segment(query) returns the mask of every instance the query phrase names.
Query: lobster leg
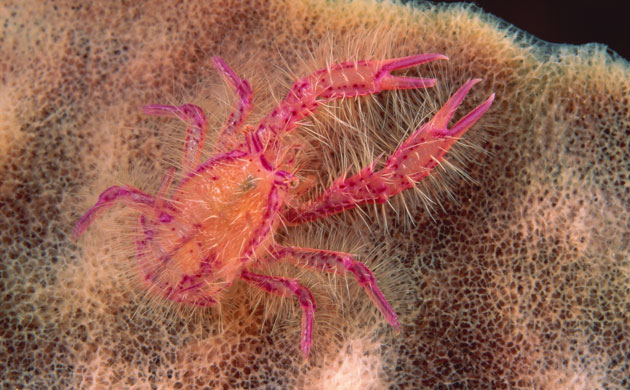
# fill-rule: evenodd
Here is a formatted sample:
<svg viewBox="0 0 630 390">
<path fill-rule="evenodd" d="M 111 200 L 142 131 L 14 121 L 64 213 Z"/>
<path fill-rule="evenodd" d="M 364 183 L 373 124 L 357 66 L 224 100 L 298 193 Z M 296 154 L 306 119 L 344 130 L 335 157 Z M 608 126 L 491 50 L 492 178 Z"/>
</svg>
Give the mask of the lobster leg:
<svg viewBox="0 0 630 390">
<path fill-rule="evenodd" d="M 231 142 L 235 133 L 242 125 L 252 108 L 252 96 L 253 94 L 251 86 L 247 80 L 239 78 L 237 74 L 219 57 L 213 57 L 212 60 L 213 65 L 222 75 L 226 81 L 235 91 L 238 96 L 238 99 L 214 147 L 215 152 L 226 151 L 230 150 L 235 146 L 235 142 Z"/>
<path fill-rule="evenodd" d="M 129 186 L 112 186 L 102 192 L 96 204 L 89 209 L 80 219 L 75 226 L 72 233 L 73 240 L 77 240 L 102 212 L 113 206 L 119 201 L 141 212 L 151 215 L 155 210 L 155 198 L 139 190 Z"/>
<path fill-rule="evenodd" d="M 481 79 L 474 79 L 467 82 L 455 93 L 430 121 L 423 125 L 404 141 L 402 145 L 393 153 L 380 171 L 374 171 L 374 162 L 351 177 L 338 179 L 315 200 L 300 207 L 287 209 L 283 216 L 286 222 L 296 224 L 321 218 L 367 203 L 383 203 L 389 198 L 414 186 L 416 182 L 427 176 L 431 170 L 439 163 L 450 148 L 463 134 L 481 118 L 491 105 L 494 98 L 494 93 L 489 98 L 458 121 L 451 129 L 447 128 L 448 123 L 468 92 Z"/>
<path fill-rule="evenodd" d="M 324 103 L 337 99 L 373 94 L 386 90 L 399 89 L 411 89 L 432 87 L 436 83 L 436 79 L 424 79 L 394 76 L 390 72 L 394 70 L 402 69 L 441 59 L 447 59 L 445 55 L 430 53 L 380 61 L 371 61 L 347 62 L 336 64 L 324 69 L 319 70 L 310 75 L 296 81 L 286 97 L 261 123 L 251 136 L 250 145 L 250 152 L 264 152 L 274 156 L 275 150 L 278 146 L 276 137 L 279 133 L 291 131 L 299 125 L 299 121 L 312 114 L 317 107 Z"/>
<path fill-rule="evenodd" d="M 314 314 L 316 307 L 315 301 L 310 291 L 295 280 L 256 274 L 246 270 L 242 271 L 241 278 L 248 283 L 267 292 L 282 296 L 287 296 L 294 295 L 298 300 L 303 312 L 301 332 L 301 349 L 306 359 L 309 355 L 312 341 L 312 330 Z"/>
<path fill-rule="evenodd" d="M 206 118 L 200 107 L 192 104 L 186 104 L 179 106 L 152 104 L 143 107 L 144 114 L 150 115 L 178 118 L 187 124 L 187 131 L 182 161 L 184 170 L 186 174 L 194 170 L 198 163 L 201 151 L 205 138 L 208 126 Z"/>
<path fill-rule="evenodd" d="M 297 266 L 314 269 L 319 271 L 335 273 L 343 273 L 347 272 L 351 273 L 389 323 L 396 331 L 400 331 L 400 325 L 396 314 L 389 304 L 376 284 L 376 280 L 372 272 L 363 264 L 353 258 L 353 256 L 347 253 L 324 250 L 305 248 L 275 246 L 271 248 L 271 255 L 276 259 L 286 258 L 293 264 Z"/>
</svg>

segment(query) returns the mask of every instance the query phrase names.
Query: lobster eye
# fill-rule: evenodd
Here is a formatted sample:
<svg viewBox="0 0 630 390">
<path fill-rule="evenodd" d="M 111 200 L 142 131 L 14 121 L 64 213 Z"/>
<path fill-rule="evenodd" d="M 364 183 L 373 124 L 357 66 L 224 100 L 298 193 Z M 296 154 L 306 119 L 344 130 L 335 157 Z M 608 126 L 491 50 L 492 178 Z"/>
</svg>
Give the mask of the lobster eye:
<svg viewBox="0 0 630 390">
<path fill-rule="evenodd" d="M 297 186 L 299 185 L 299 181 L 298 177 L 294 176 L 288 181 L 288 183 L 289 187 L 293 189 L 298 187 Z"/>
<path fill-rule="evenodd" d="M 279 170 L 275 172 L 276 178 L 275 183 L 281 185 L 287 186 L 291 188 L 296 188 L 299 183 L 299 179 L 294 175 L 286 171 L 282 170 Z"/>
</svg>

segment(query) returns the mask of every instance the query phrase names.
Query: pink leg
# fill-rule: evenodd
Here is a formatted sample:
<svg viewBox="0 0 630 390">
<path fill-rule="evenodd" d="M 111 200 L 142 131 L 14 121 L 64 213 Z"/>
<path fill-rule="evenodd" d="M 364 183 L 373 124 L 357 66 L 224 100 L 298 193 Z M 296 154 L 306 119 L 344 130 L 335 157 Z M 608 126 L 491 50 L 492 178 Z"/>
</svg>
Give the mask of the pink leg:
<svg viewBox="0 0 630 390">
<path fill-rule="evenodd" d="M 238 96 L 238 100 L 229 117 L 215 146 L 215 151 L 226 151 L 231 149 L 235 146 L 235 142 L 230 142 L 235 133 L 241 126 L 252 108 L 252 88 L 247 80 L 240 79 L 234 71 L 219 57 L 212 57 L 213 66 L 221 73 L 224 78 L 234 89 Z"/>
<path fill-rule="evenodd" d="M 455 111 L 473 85 L 481 80 L 475 79 L 467 82 L 454 94 L 432 119 L 417 130 L 394 152 L 380 171 L 374 172 L 374 163 L 349 178 L 339 178 L 315 200 L 298 208 L 288 209 L 283 216 L 286 222 L 296 224 L 321 218 L 367 203 L 384 203 L 388 198 L 414 186 L 416 182 L 427 176 L 431 170 L 439 163 L 450 148 L 463 134 L 481 118 L 491 105 L 494 98 L 494 93 L 483 103 L 464 116 L 449 130 L 447 126 Z"/>
<path fill-rule="evenodd" d="M 312 338 L 312 330 L 314 314 L 316 308 L 316 304 L 310 291 L 305 287 L 294 280 L 277 277 L 256 274 L 246 270 L 241 273 L 241 278 L 250 284 L 267 292 L 282 296 L 294 295 L 298 300 L 303 312 L 301 332 L 301 349 L 306 359 L 310 352 Z"/>
<path fill-rule="evenodd" d="M 191 104 L 185 104 L 180 106 L 176 106 L 152 104 L 143 107 L 145 114 L 151 115 L 178 118 L 187 124 L 187 132 L 182 161 L 185 173 L 189 173 L 197 166 L 205 138 L 208 126 L 207 121 L 203 112 L 198 106 Z"/>
<path fill-rule="evenodd" d="M 357 261 L 349 254 L 341 252 L 313 249 L 274 246 L 271 250 L 271 253 L 276 259 L 287 258 L 294 264 L 298 266 L 310 268 L 320 271 L 327 272 L 340 273 L 349 272 L 353 274 L 360 286 L 364 288 L 367 294 L 388 322 L 396 331 L 400 331 L 400 325 L 396 314 L 387 301 L 382 293 L 376 285 L 376 280 L 372 272 L 363 264 Z"/>
<path fill-rule="evenodd" d="M 153 197 L 129 186 L 112 186 L 104 191 L 99 197 L 98 202 L 84 214 L 74 227 L 72 235 L 74 240 L 77 240 L 92 223 L 102 212 L 111 207 L 117 202 L 121 202 L 144 213 L 151 214 L 154 210 L 156 201 Z"/>
<path fill-rule="evenodd" d="M 436 83 L 436 79 L 423 79 L 393 76 L 390 71 L 402 69 L 440 59 L 447 59 L 445 55 L 429 53 L 381 61 L 372 61 L 346 62 L 334 65 L 316 72 L 295 82 L 287 96 L 260 124 L 250 141 L 250 152 L 261 152 L 265 144 L 264 151 L 273 153 L 277 146 L 275 142 L 275 135 L 281 132 L 290 131 L 299 125 L 299 121 L 312 114 L 319 105 L 337 99 L 373 94 L 386 90 L 399 89 L 410 89 L 431 87 Z"/>
<path fill-rule="evenodd" d="M 156 196 L 155 207 L 156 210 L 162 209 L 162 208 L 166 202 L 166 197 L 171 184 L 173 183 L 175 168 L 169 168 L 163 177 L 157 194 Z"/>
</svg>

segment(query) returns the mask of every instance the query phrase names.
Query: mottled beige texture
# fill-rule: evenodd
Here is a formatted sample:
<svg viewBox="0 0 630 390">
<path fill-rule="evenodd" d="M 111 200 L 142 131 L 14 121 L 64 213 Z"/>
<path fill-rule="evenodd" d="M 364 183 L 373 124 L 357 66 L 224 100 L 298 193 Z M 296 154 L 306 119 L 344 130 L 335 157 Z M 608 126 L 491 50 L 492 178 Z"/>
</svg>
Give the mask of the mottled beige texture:
<svg viewBox="0 0 630 390">
<path fill-rule="evenodd" d="M 629 387 L 630 361 L 630 87 L 628 61 L 610 58 L 602 46 L 547 46 L 475 9 L 458 6 L 423 6 L 418 9 L 374 2 L 264 1 L 224 1 L 150 2 L 74 2 L 5 1 L 0 10 L 0 358 L 0 388 L 46 389 L 367 388 L 623 389 Z M 288 230 L 277 238 L 283 242 L 353 252 L 370 265 L 403 324 L 401 335 L 394 334 L 353 280 L 279 266 L 269 272 L 297 277 L 312 289 L 318 303 L 313 355 L 305 364 L 299 352 L 300 311 L 295 302 L 267 296 L 238 283 L 224 296 L 222 309 L 190 313 L 144 300 L 133 271 L 133 213 L 121 207 L 105 214 L 76 245 L 68 237 L 73 225 L 108 185 L 130 183 L 154 194 L 163 171 L 179 158 L 183 132 L 181 124 L 141 116 L 142 104 L 192 102 L 204 108 L 215 131 L 226 118 L 234 97 L 210 65 L 210 56 L 219 55 L 253 85 L 256 98 L 251 120 L 254 124 L 284 95 L 293 78 L 324 66 L 331 60 L 391 57 L 436 51 L 450 56 L 450 63 L 422 66 L 408 73 L 438 76 L 440 86 L 426 91 L 384 94 L 323 109 L 300 134 L 311 148 L 303 157 L 319 189 L 349 166 L 356 170 L 382 152 L 392 151 L 405 134 L 431 115 L 462 82 L 474 76 L 484 79 L 466 99 L 464 113 L 494 91 L 498 97 L 490 111 L 463 139 L 449 160 L 464 170 L 471 181 L 443 172 L 425 189 L 441 200 L 429 214 L 419 195 L 411 191 L 384 207 L 368 207 L 319 223 Z"/>
</svg>

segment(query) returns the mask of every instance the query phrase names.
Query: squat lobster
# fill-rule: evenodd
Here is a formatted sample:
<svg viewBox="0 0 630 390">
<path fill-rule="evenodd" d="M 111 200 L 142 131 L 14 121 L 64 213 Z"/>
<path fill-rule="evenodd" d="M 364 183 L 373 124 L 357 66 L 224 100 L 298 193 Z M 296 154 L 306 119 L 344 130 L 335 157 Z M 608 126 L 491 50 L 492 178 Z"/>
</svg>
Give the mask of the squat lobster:
<svg viewBox="0 0 630 390">
<path fill-rule="evenodd" d="M 434 86 L 436 80 L 392 76 L 389 72 L 448 57 L 438 54 L 423 54 L 381 61 L 344 62 L 316 72 L 295 82 L 285 99 L 254 129 L 242 126 L 252 105 L 252 89 L 247 81 L 239 78 L 220 57 L 213 58 L 213 64 L 240 97 L 216 143 L 214 156 L 199 165 L 199 159 L 207 128 L 207 122 L 201 109 L 191 103 L 180 106 L 150 105 L 144 107 L 145 114 L 178 118 L 188 124 L 182 162 L 185 177 L 175 188 L 171 197 L 167 198 L 174 176 L 174 168 L 165 173 L 156 197 L 129 186 L 113 186 L 103 192 L 96 203 L 76 224 L 72 234 L 76 240 L 102 212 L 119 201 L 139 212 L 136 242 L 138 266 L 149 290 L 173 301 L 202 306 L 215 305 L 218 293 L 238 278 L 269 293 L 297 297 L 303 312 L 301 338 L 301 349 L 305 357 L 309 356 L 314 313 L 316 305 L 311 292 L 295 280 L 258 274 L 250 270 L 265 262 L 287 259 L 297 266 L 329 272 L 351 272 L 394 330 L 401 328 L 397 316 L 377 286 L 373 273 L 350 254 L 316 249 L 279 246 L 272 238 L 281 221 L 296 224 L 323 218 L 366 203 L 383 203 L 389 198 L 411 187 L 430 172 L 462 134 L 466 132 L 491 106 L 494 94 L 448 129 L 447 124 L 468 92 L 480 79 L 469 80 L 454 94 L 432 119 L 415 131 L 389 158 L 382 169 L 375 171 L 373 163 L 351 177 L 338 179 L 316 199 L 294 207 L 296 178 L 288 146 L 282 142 L 283 135 L 297 127 L 302 119 L 312 114 L 319 105 L 333 100 L 377 93 L 384 90 L 425 88 Z"/>
</svg>

